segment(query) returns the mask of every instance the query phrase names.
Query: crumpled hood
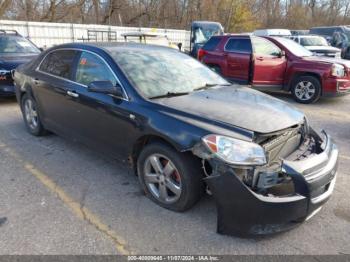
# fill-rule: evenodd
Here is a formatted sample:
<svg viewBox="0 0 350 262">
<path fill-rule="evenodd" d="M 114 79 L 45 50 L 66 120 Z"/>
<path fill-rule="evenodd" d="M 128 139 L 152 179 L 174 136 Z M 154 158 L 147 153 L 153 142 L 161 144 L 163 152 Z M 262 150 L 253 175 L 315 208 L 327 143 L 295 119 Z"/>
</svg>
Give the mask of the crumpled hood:
<svg viewBox="0 0 350 262">
<path fill-rule="evenodd" d="M 234 86 L 225 86 L 220 88 L 194 92 L 187 95 L 154 100 L 154 102 L 161 104 L 161 105 L 201 117 L 202 121 L 208 121 L 227 124 L 260 133 L 268 133 L 278 131 L 301 123 L 304 119 L 304 114 L 288 104 L 280 100 L 250 88 L 232 85 Z"/>
<path fill-rule="evenodd" d="M 39 54 L 32 54 L 30 55 L 22 55 L 4 56 L 0 56 L 0 66 L 5 69 L 7 70 L 11 70 L 16 68 L 20 65 L 29 62 Z"/>
</svg>

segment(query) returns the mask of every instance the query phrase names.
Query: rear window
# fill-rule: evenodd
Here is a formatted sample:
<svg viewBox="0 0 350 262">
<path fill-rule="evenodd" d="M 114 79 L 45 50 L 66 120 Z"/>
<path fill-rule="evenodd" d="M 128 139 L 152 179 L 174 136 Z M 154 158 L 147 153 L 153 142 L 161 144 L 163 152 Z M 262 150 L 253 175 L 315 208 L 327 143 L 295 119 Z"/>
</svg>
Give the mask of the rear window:
<svg viewBox="0 0 350 262">
<path fill-rule="evenodd" d="M 209 51 L 213 51 L 217 46 L 220 43 L 221 39 L 222 38 L 216 37 L 211 37 L 207 43 L 203 46 L 203 49 Z"/>
<path fill-rule="evenodd" d="M 59 51 L 54 51 L 50 53 L 45 57 L 40 66 L 39 70 L 50 74 L 53 75 L 72 80 L 72 71 L 73 63 L 74 59 L 78 52 L 79 51 L 71 50 L 57 50 Z"/>
<path fill-rule="evenodd" d="M 225 51 L 243 53 L 252 53 L 252 45 L 250 39 L 246 38 L 230 38 L 225 47 Z"/>
</svg>

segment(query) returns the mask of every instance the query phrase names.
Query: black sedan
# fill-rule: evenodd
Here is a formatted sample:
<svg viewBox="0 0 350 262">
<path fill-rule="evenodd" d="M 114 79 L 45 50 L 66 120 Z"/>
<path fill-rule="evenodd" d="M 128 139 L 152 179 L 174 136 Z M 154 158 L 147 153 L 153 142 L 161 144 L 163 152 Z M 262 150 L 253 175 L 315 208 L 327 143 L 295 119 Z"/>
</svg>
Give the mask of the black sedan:
<svg viewBox="0 0 350 262">
<path fill-rule="evenodd" d="M 28 62 L 40 53 L 40 50 L 31 42 L 19 34 L 15 31 L 9 30 L 0 30 L 0 96 L 15 96 L 15 91 L 11 71 L 21 64 Z"/>
<path fill-rule="evenodd" d="M 314 215 L 330 197 L 335 186 L 338 151 L 331 139 L 325 132 L 317 133 L 309 125 L 304 115 L 284 102 L 249 88 L 231 85 L 218 75 L 197 61 L 182 53 L 165 47 L 127 43 L 99 44 L 66 44 L 49 49 L 29 64 L 21 66 L 15 71 L 16 95 L 22 110 L 25 124 L 31 134 L 39 136 L 51 131 L 74 141 L 83 143 L 112 156 L 128 160 L 138 176 L 142 187 L 148 197 L 162 207 L 176 211 L 185 211 L 194 205 L 205 191 L 212 194 L 216 201 L 218 210 L 218 233 L 241 235 L 260 235 L 278 232 L 294 227 Z"/>
</svg>

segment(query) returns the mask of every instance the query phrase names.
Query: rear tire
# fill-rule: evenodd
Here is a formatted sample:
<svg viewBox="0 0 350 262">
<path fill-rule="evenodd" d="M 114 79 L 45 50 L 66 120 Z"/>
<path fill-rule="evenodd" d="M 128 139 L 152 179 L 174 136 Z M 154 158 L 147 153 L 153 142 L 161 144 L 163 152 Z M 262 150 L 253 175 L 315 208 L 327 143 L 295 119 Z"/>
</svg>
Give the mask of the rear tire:
<svg viewBox="0 0 350 262">
<path fill-rule="evenodd" d="M 180 212 L 184 211 L 192 207 L 200 198 L 204 190 L 204 185 L 201 172 L 200 163 L 197 159 L 186 153 L 181 153 L 175 150 L 171 147 L 163 143 L 156 142 L 146 145 L 143 149 L 140 154 L 137 161 L 137 170 L 140 183 L 146 195 L 155 203 L 167 209 Z"/>
<path fill-rule="evenodd" d="M 28 93 L 27 93 L 22 96 L 21 103 L 21 108 L 24 121 L 27 129 L 29 133 L 35 136 L 42 136 L 47 134 L 46 130 L 43 126 L 41 122 L 37 108 L 37 104 L 34 98 Z"/>
<path fill-rule="evenodd" d="M 315 77 L 311 76 L 300 76 L 293 81 L 291 91 L 294 98 L 297 102 L 305 104 L 316 103 L 314 102 L 318 101 L 321 95 L 321 84 L 319 80 Z"/>
</svg>

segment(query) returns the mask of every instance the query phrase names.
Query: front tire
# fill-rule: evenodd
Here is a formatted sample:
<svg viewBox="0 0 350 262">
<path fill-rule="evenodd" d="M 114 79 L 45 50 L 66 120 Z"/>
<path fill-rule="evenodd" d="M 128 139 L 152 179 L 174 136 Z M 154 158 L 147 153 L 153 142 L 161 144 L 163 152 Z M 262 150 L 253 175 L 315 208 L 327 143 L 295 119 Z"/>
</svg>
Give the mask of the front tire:
<svg viewBox="0 0 350 262">
<path fill-rule="evenodd" d="M 202 176 L 199 161 L 189 154 L 178 152 L 169 146 L 163 143 L 156 142 L 146 145 L 140 154 L 137 161 L 137 170 L 140 183 L 147 196 L 153 201 L 163 207 L 175 211 L 181 212 L 186 210 L 193 206 L 200 198 L 203 191 L 204 184 L 202 180 Z"/>
<path fill-rule="evenodd" d="M 296 78 L 293 82 L 291 90 L 293 96 L 295 100 L 296 101 L 300 103 L 307 104 L 314 103 L 319 100 L 321 93 L 321 86 L 320 81 L 316 78 L 312 76 L 301 76 L 297 78 Z"/>
<path fill-rule="evenodd" d="M 34 135 L 35 136 L 42 136 L 46 134 L 47 132 L 43 126 L 40 119 L 37 108 L 37 104 L 35 100 L 30 94 L 26 93 L 27 94 L 24 94 L 21 100 L 21 108 L 23 117 L 26 127 L 30 134 Z"/>
</svg>

